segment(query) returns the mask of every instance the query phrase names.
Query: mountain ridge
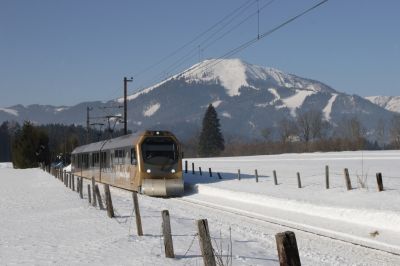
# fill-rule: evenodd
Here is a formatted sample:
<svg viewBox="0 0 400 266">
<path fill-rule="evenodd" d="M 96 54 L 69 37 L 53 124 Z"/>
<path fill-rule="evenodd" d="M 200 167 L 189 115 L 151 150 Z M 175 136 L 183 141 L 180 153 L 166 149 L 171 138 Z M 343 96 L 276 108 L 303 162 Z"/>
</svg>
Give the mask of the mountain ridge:
<svg viewBox="0 0 400 266">
<path fill-rule="evenodd" d="M 298 113 L 313 109 L 321 111 L 324 119 L 334 126 L 338 126 L 345 117 L 357 117 L 364 125 L 372 136 L 374 128 L 379 120 L 389 121 L 393 113 L 358 95 L 351 95 L 338 91 L 319 81 L 304 78 L 275 69 L 261 66 L 253 65 L 239 59 L 209 59 L 194 65 L 186 70 L 150 87 L 134 93 L 128 96 L 128 127 L 134 130 L 155 129 L 169 129 L 186 138 L 193 135 L 200 130 L 201 120 L 207 106 L 212 103 L 219 114 L 223 132 L 229 135 L 236 135 L 246 138 L 260 138 L 262 130 L 266 128 L 277 128 L 282 119 L 294 119 Z M 86 124 L 86 106 L 94 107 L 91 116 L 103 114 L 96 108 L 105 105 L 119 105 L 121 99 L 111 100 L 105 103 L 100 101 L 81 103 L 71 106 L 30 105 L 26 107 L 19 105 L 0 109 L 0 121 L 9 120 L 30 120 L 41 124 L 58 122 L 68 124 Z M 120 109 L 112 114 L 121 113 Z"/>
</svg>

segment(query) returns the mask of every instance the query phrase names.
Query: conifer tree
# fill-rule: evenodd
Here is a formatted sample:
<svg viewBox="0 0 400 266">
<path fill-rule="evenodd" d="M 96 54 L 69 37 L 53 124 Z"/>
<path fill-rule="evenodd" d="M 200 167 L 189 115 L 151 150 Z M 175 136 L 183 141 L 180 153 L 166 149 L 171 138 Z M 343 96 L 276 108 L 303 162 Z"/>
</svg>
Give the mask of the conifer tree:
<svg viewBox="0 0 400 266">
<path fill-rule="evenodd" d="M 198 147 L 198 152 L 199 156 L 203 157 L 207 157 L 218 156 L 224 149 L 224 139 L 221 132 L 219 120 L 215 109 L 211 103 L 208 107 L 202 122 L 202 129 L 199 140 Z"/>
<path fill-rule="evenodd" d="M 19 168 L 26 168 L 37 167 L 39 162 L 49 163 L 49 154 L 48 145 L 49 139 L 47 133 L 35 127 L 29 122 L 25 122 L 21 130 L 16 133 L 13 143 L 12 148 L 12 155 L 13 163 L 14 167 Z"/>
</svg>

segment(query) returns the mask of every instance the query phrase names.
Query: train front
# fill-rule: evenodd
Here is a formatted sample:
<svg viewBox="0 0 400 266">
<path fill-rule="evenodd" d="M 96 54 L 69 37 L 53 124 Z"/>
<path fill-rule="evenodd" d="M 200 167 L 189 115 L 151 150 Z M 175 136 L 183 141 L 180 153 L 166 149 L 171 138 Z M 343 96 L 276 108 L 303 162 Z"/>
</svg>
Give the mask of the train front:
<svg viewBox="0 0 400 266">
<path fill-rule="evenodd" d="M 182 164 L 181 151 L 179 143 L 174 135 L 165 131 L 149 131 L 145 133 L 142 139 L 138 144 L 138 149 L 141 159 L 139 170 L 141 178 L 141 193 L 152 196 L 178 196 L 183 194 L 184 189 L 184 185 L 182 177 Z"/>
</svg>

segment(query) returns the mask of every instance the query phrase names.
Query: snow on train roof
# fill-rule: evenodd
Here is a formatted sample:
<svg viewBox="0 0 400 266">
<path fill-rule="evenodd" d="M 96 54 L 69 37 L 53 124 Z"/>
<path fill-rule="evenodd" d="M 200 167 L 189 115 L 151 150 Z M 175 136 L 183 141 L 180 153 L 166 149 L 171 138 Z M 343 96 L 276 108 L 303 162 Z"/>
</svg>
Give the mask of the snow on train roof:
<svg viewBox="0 0 400 266">
<path fill-rule="evenodd" d="M 119 137 L 89 144 L 77 147 L 72 151 L 72 154 L 82 153 L 93 152 L 101 150 L 113 149 L 121 147 L 125 147 L 132 146 L 135 141 L 141 134 L 129 134 L 131 135 L 126 135 Z"/>
</svg>

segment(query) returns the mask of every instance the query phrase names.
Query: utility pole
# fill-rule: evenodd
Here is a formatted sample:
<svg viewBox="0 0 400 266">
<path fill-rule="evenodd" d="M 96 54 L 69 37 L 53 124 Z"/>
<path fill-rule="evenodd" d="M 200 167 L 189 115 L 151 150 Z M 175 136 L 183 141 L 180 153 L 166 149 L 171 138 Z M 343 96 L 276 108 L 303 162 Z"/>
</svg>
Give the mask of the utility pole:
<svg viewBox="0 0 400 266">
<path fill-rule="evenodd" d="M 127 83 L 133 81 L 133 79 L 132 77 L 129 79 L 125 77 L 124 78 L 124 135 L 127 135 Z"/>
<path fill-rule="evenodd" d="M 90 110 L 94 109 L 88 106 L 87 107 L 87 122 L 86 120 L 87 126 L 86 124 L 87 128 L 86 143 L 87 145 L 89 142 L 89 135 L 90 125 L 89 114 Z"/>
</svg>

